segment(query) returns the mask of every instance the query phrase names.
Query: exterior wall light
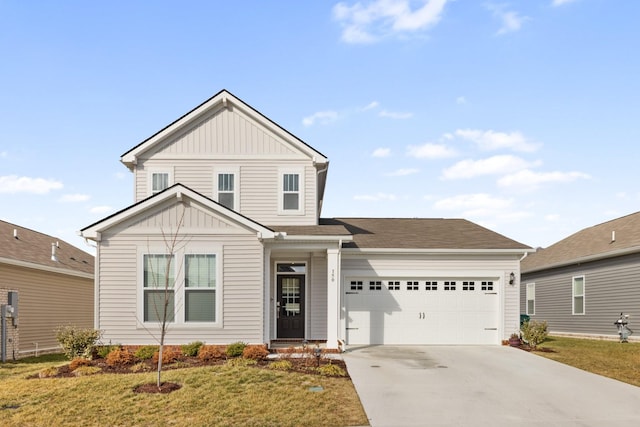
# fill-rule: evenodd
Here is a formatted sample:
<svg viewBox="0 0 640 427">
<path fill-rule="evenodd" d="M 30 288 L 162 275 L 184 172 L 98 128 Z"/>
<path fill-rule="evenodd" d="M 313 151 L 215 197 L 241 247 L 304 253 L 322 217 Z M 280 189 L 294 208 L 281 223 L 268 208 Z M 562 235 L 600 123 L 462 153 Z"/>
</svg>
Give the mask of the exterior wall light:
<svg viewBox="0 0 640 427">
<path fill-rule="evenodd" d="M 515 276 L 514 272 L 511 272 L 509 276 L 509 283 L 510 285 L 514 285 L 515 281 Z"/>
</svg>

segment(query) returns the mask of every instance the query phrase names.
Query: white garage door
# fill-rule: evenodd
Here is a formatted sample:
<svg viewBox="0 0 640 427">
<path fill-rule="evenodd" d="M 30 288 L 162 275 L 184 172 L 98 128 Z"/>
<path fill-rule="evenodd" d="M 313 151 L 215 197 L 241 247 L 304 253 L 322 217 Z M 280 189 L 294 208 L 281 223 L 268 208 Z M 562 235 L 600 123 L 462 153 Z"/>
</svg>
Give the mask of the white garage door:
<svg viewBox="0 0 640 427">
<path fill-rule="evenodd" d="M 357 344 L 499 344 L 498 328 L 499 320 L 499 300 L 497 279 L 429 280 L 385 280 L 365 278 L 361 279 L 348 279 L 346 285 L 346 311 L 347 344 Z"/>
</svg>

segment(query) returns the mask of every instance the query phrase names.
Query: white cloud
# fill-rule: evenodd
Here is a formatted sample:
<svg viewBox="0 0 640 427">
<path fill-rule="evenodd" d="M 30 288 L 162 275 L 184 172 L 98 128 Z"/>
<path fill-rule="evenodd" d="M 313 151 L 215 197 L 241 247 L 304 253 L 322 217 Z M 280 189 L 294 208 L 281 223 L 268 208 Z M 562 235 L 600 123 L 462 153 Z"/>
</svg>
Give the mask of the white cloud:
<svg viewBox="0 0 640 427">
<path fill-rule="evenodd" d="M 378 115 L 381 117 L 389 118 L 394 119 L 408 119 L 412 117 L 413 117 L 413 113 L 407 112 L 390 112 L 386 110 L 382 110 Z"/>
<path fill-rule="evenodd" d="M 545 220 L 551 222 L 556 222 L 560 220 L 560 215 L 558 214 L 548 214 L 544 216 L 544 218 Z"/>
<path fill-rule="evenodd" d="M 376 148 L 372 154 L 372 157 L 383 158 L 390 156 L 391 152 L 392 151 L 388 148 Z"/>
<path fill-rule="evenodd" d="M 20 177 L 16 175 L 9 175 L 7 176 L 0 176 L 0 193 L 14 194 L 19 193 L 46 194 L 53 190 L 58 190 L 63 188 L 63 184 L 61 182 L 49 179 L 26 177 Z"/>
<path fill-rule="evenodd" d="M 565 4 L 571 3 L 577 0 L 553 0 L 552 2 L 552 6 L 556 7 L 561 6 Z"/>
<path fill-rule="evenodd" d="M 482 215 L 498 210 L 506 209 L 511 207 L 514 200 L 498 198 L 486 193 L 478 193 L 476 194 L 465 194 L 439 200 L 434 205 L 437 209 L 446 210 L 462 211 L 466 213 L 474 212 L 475 216 Z"/>
<path fill-rule="evenodd" d="M 375 101 L 373 101 L 367 105 L 361 109 L 363 110 L 361 111 L 365 111 L 377 108 L 380 105 L 379 102 Z"/>
<path fill-rule="evenodd" d="M 456 103 L 460 105 L 463 105 L 467 103 L 467 101 L 465 97 L 464 96 L 460 96 L 456 98 Z"/>
<path fill-rule="evenodd" d="M 419 173 L 420 169 L 414 169 L 409 168 L 405 169 L 399 169 L 395 171 L 388 173 L 385 174 L 385 176 L 405 176 L 412 175 L 418 173 Z"/>
<path fill-rule="evenodd" d="M 541 145 L 530 141 L 521 133 L 516 131 L 508 133 L 498 132 L 491 130 L 484 131 L 480 130 L 466 129 L 459 129 L 454 132 L 457 137 L 474 142 L 483 150 L 487 150 L 510 149 L 515 151 L 528 152 L 535 152 Z"/>
<path fill-rule="evenodd" d="M 374 195 L 358 195 L 354 196 L 354 200 L 365 201 L 393 201 L 397 200 L 397 196 L 393 194 L 383 193 L 378 193 Z"/>
<path fill-rule="evenodd" d="M 105 214 L 110 212 L 114 210 L 113 209 L 111 206 L 97 206 L 92 208 L 88 211 L 93 214 Z"/>
<path fill-rule="evenodd" d="M 407 155 L 411 157 L 423 159 L 437 159 L 448 158 L 453 157 L 457 155 L 456 151 L 450 148 L 445 145 L 439 144 L 427 143 L 420 146 L 408 146 L 407 151 Z"/>
<path fill-rule="evenodd" d="M 372 43 L 386 37 L 423 31 L 436 25 L 441 19 L 444 7 L 449 0 L 422 0 L 423 6 L 412 10 L 409 0 L 376 0 L 363 3 L 357 2 L 351 6 L 344 2 L 340 2 L 333 7 L 333 17 L 343 26 L 342 40 L 347 43 Z"/>
<path fill-rule="evenodd" d="M 447 180 L 454 179 L 472 178 L 477 176 L 488 175 L 506 174 L 521 170 L 533 166 L 539 165 L 539 162 L 533 163 L 528 162 L 519 157 L 510 155 L 499 155 L 488 158 L 479 160 L 468 159 L 460 161 L 443 171 L 442 178 Z"/>
<path fill-rule="evenodd" d="M 7 158 L 8 156 L 8 152 L 4 151 L 3 151 L 1 152 L 0 153 L 0 158 Z"/>
<path fill-rule="evenodd" d="M 127 173 L 123 172 L 116 172 L 114 175 L 115 178 L 119 180 L 121 180 L 127 177 L 128 175 Z"/>
<path fill-rule="evenodd" d="M 90 195 L 82 194 L 67 194 L 62 196 L 59 200 L 61 202 L 80 202 L 87 201 L 90 199 Z"/>
<path fill-rule="evenodd" d="M 490 4 L 486 6 L 493 14 L 497 18 L 501 21 L 501 28 L 497 31 L 496 35 L 502 35 L 513 32 L 519 31 L 525 21 L 529 20 L 529 18 L 525 16 L 521 16 L 518 12 L 510 10 L 505 10 L 505 5 L 498 5 Z"/>
<path fill-rule="evenodd" d="M 514 187 L 520 190 L 534 190 L 538 188 L 543 184 L 552 183 L 563 183 L 572 182 L 581 179 L 590 179 L 591 177 L 587 174 L 580 172 L 542 172 L 538 173 L 530 170 L 523 170 L 516 173 L 505 176 L 498 180 L 498 185 L 502 187 Z"/>
<path fill-rule="evenodd" d="M 339 116 L 337 112 L 333 111 L 322 111 L 314 113 L 314 114 L 303 119 L 303 126 L 311 126 L 318 122 L 323 125 L 328 124 L 337 120 Z"/>
</svg>

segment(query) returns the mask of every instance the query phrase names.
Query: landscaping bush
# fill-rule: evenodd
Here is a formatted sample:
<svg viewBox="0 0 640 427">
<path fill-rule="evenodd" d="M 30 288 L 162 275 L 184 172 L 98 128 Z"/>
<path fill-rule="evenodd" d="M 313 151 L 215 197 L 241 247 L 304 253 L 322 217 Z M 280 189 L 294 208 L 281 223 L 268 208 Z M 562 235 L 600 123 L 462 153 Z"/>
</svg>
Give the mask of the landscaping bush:
<svg viewBox="0 0 640 427">
<path fill-rule="evenodd" d="M 164 347 L 162 357 L 162 364 L 168 364 L 176 362 L 183 358 L 182 352 L 174 348 Z M 153 355 L 153 364 L 157 364 L 159 356 L 159 351 L 156 351 Z"/>
<path fill-rule="evenodd" d="M 242 353 L 242 357 L 247 359 L 251 359 L 259 361 L 259 360 L 263 360 L 270 354 L 268 350 L 262 346 L 248 346 L 244 348 Z"/>
<path fill-rule="evenodd" d="M 181 348 L 183 355 L 189 357 L 193 357 L 197 356 L 199 351 L 204 344 L 203 343 L 199 341 L 194 341 L 196 342 L 189 343 L 181 346 Z"/>
<path fill-rule="evenodd" d="M 113 350 L 117 348 L 120 348 L 120 345 L 101 345 L 103 346 L 98 346 L 96 349 L 96 353 L 100 358 L 105 359 L 109 353 Z"/>
<path fill-rule="evenodd" d="M 54 377 L 59 374 L 59 369 L 56 367 L 48 367 L 39 372 L 38 377 L 41 378 L 49 378 Z"/>
<path fill-rule="evenodd" d="M 200 348 L 198 355 L 199 360 L 206 362 L 214 360 L 217 360 L 226 358 L 226 354 L 224 350 L 219 346 L 207 345 Z"/>
<path fill-rule="evenodd" d="M 253 359 L 249 359 L 238 357 L 233 357 L 235 358 L 231 358 L 226 361 L 226 365 L 233 367 L 240 367 L 256 365 L 257 361 Z"/>
<path fill-rule="evenodd" d="M 340 367 L 340 366 L 332 364 L 327 364 L 317 368 L 318 373 L 324 376 L 335 376 L 344 377 L 347 375 L 345 370 Z"/>
<path fill-rule="evenodd" d="M 91 362 L 89 359 L 81 358 L 75 358 L 70 362 L 69 367 L 69 371 L 74 371 L 80 367 L 85 366 L 91 366 Z"/>
<path fill-rule="evenodd" d="M 107 355 L 106 360 L 107 365 L 112 367 L 117 366 L 124 366 L 132 364 L 136 361 L 136 357 L 131 351 L 126 348 L 119 347 L 113 350 Z"/>
<path fill-rule="evenodd" d="M 533 320 L 529 320 L 531 321 L 524 322 L 521 328 L 523 339 L 531 348 L 535 350 L 539 344 L 541 344 L 546 339 L 548 335 L 547 322 L 545 321 L 540 322 Z"/>
<path fill-rule="evenodd" d="M 81 366 L 74 370 L 73 372 L 75 376 L 84 376 L 93 375 L 98 373 L 102 371 L 103 370 L 99 367 L 95 366 Z"/>
<path fill-rule="evenodd" d="M 284 371 L 288 371 L 292 369 L 293 365 L 291 361 L 287 360 L 280 360 L 272 362 L 268 365 L 269 370 L 270 369 Z"/>
<path fill-rule="evenodd" d="M 61 346 L 65 355 L 71 360 L 78 357 L 91 358 L 96 342 L 98 341 L 101 335 L 101 331 L 91 328 L 81 328 L 71 325 L 57 327 L 56 331 L 55 329 L 56 339 Z"/>
<path fill-rule="evenodd" d="M 229 344 L 226 348 L 226 355 L 229 357 L 238 357 L 242 355 L 244 350 L 247 345 L 246 343 L 240 342 L 234 342 L 236 343 Z"/>
<path fill-rule="evenodd" d="M 135 364 L 130 368 L 131 372 L 135 373 L 146 372 L 150 372 L 152 369 L 149 365 L 143 362 L 139 362 Z"/>
<path fill-rule="evenodd" d="M 138 348 L 135 352 L 134 354 L 138 359 L 143 360 L 148 360 L 153 358 L 155 353 L 157 353 L 159 348 L 157 345 L 146 345 L 148 346 L 143 346 Z"/>
</svg>

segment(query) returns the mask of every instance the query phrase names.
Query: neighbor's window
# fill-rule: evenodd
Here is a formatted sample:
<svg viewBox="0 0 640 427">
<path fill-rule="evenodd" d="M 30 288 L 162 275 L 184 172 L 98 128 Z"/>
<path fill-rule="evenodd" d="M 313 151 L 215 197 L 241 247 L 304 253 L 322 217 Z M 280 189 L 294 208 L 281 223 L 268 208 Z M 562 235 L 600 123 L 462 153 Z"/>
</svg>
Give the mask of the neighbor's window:
<svg viewBox="0 0 640 427">
<path fill-rule="evenodd" d="M 283 210 L 288 211 L 298 211 L 300 208 L 300 174 L 286 173 L 283 174 L 282 203 Z"/>
<path fill-rule="evenodd" d="M 163 317 L 165 302 L 167 303 L 167 321 L 174 322 L 175 297 L 175 291 L 174 287 L 175 281 L 174 269 L 175 260 L 173 256 L 169 255 L 158 255 L 144 254 L 144 268 L 143 282 L 144 318 L 144 322 L 161 322 Z"/>
<path fill-rule="evenodd" d="M 185 255 L 185 322 L 215 322 L 216 320 L 216 254 Z"/>
<path fill-rule="evenodd" d="M 218 202 L 228 208 L 233 210 L 235 207 L 235 174 L 231 173 L 218 173 Z"/>
<path fill-rule="evenodd" d="M 535 315 L 535 283 L 527 283 L 526 288 L 526 314 L 529 315 Z"/>
<path fill-rule="evenodd" d="M 585 289 L 584 276 L 573 277 L 573 315 L 580 315 L 585 314 Z"/>
<path fill-rule="evenodd" d="M 162 191 L 169 187 L 169 173 L 165 172 L 153 172 L 151 175 L 151 194 L 153 195 Z"/>
</svg>

